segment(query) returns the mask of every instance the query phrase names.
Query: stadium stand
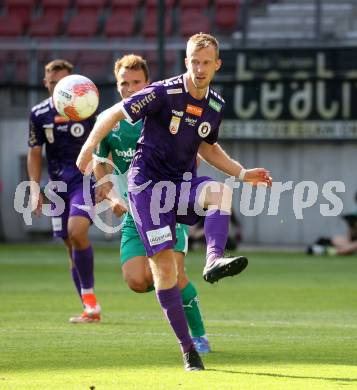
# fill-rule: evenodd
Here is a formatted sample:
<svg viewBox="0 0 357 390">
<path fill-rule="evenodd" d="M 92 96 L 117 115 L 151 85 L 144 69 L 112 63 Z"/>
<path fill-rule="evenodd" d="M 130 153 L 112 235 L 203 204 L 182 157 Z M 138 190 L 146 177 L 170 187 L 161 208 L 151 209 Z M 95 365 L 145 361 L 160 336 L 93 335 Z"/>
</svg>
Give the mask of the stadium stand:
<svg viewBox="0 0 357 390">
<path fill-rule="evenodd" d="M 85 10 L 78 13 L 72 17 L 68 24 L 66 33 L 69 37 L 84 38 L 91 37 L 95 36 L 96 32 L 98 32 L 99 24 L 99 19 L 98 10 Z"/>
<path fill-rule="evenodd" d="M 27 27 L 30 21 L 31 14 L 34 9 L 36 4 L 36 0 L 5 0 L 4 5 L 5 3 L 5 12 L 7 15 L 15 17 L 20 19 L 25 27 Z"/>
<path fill-rule="evenodd" d="M 45 16 L 52 17 L 57 19 L 57 18 L 62 21 L 64 17 L 65 13 L 65 11 L 69 9 L 71 2 L 71 0 L 60 0 L 62 1 L 54 0 L 42 0 L 41 4 L 42 6 L 42 15 Z"/>
<path fill-rule="evenodd" d="M 0 37 L 18 37 L 22 35 L 24 30 L 24 26 L 23 22 L 20 18 L 15 15 L 4 15 L 0 16 Z"/>
<path fill-rule="evenodd" d="M 116 8 L 112 14 L 106 19 L 104 27 L 104 35 L 109 38 L 126 37 L 130 37 L 134 34 L 136 21 L 135 17 L 135 13 L 133 9 L 129 9 L 124 11 Z"/>
<path fill-rule="evenodd" d="M 147 8 L 145 14 L 142 31 L 143 36 L 147 38 L 152 38 L 156 36 L 157 32 L 158 22 L 157 20 L 158 16 L 158 11 L 154 8 Z M 172 31 L 172 8 L 169 7 L 165 9 L 165 35 L 167 36 L 171 35 Z"/>
</svg>

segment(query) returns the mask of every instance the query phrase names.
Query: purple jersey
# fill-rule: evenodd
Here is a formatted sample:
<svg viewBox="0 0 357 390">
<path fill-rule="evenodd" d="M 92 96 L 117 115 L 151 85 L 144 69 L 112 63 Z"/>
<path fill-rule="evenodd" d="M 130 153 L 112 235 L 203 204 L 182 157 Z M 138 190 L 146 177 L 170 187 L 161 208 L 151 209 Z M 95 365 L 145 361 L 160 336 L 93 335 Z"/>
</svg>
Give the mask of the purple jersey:
<svg viewBox="0 0 357 390">
<path fill-rule="evenodd" d="M 123 101 L 123 108 L 127 119 L 133 122 L 143 118 L 143 128 L 137 146 L 137 150 L 133 159 L 131 167 L 139 169 L 140 175 L 143 179 L 165 180 L 180 181 L 185 172 L 193 172 L 195 165 L 198 148 L 202 141 L 213 144 L 217 141 L 219 128 L 225 103 L 222 97 L 212 89 L 208 88 L 206 96 L 201 100 L 197 100 L 189 94 L 186 84 L 185 75 L 180 75 L 173 78 L 151 84 L 146 88 Z"/>
<path fill-rule="evenodd" d="M 49 175 L 51 180 L 61 180 L 67 183 L 72 183 L 82 181 L 83 176 L 76 166 L 76 160 L 81 149 L 95 123 L 95 115 L 89 118 L 80 122 L 73 122 L 59 115 L 54 106 L 52 98 L 50 97 L 32 108 L 30 119 L 29 138 L 28 143 L 30 147 L 46 145 L 46 151 Z"/>
</svg>

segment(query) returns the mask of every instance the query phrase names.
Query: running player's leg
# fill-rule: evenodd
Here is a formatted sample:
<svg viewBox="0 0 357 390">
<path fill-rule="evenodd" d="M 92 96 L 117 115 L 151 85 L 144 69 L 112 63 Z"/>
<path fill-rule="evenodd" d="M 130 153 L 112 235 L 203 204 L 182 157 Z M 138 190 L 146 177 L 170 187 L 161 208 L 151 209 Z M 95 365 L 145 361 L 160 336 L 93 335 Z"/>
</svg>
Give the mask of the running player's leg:
<svg viewBox="0 0 357 390">
<path fill-rule="evenodd" d="M 100 321 L 100 307 L 97 301 L 94 291 L 94 258 L 93 249 L 88 237 L 89 228 L 91 224 L 91 218 L 88 212 L 88 208 L 83 198 L 82 188 L 78 188 L 70 193 L 70 213 L 68 223 L 68 237 L 71 243 L 72 249 L 72 258 L 78 273 L 81 286 L 81 294 L 83 303 L 85 308 L 81 316 L 70 318 L 71 323 L 94 322 Z"/>
<path fill-rule="evenodd" d="M 206 353 L 211 351 L 210 346 L 207 338 L 203 321 L 199 305 L 198 293 L 193 283 L 189 280 L 185 270 L 184 260 L 187 253 L 188 243 L 188 225 L 176 224 L 176 230 L 177 242 L 174 249 L 177 266 L 177 270 L 178 286 L 180 290 L 185 314 L 192 338 L 197 351 L 201 353 Z"/>
</svg>

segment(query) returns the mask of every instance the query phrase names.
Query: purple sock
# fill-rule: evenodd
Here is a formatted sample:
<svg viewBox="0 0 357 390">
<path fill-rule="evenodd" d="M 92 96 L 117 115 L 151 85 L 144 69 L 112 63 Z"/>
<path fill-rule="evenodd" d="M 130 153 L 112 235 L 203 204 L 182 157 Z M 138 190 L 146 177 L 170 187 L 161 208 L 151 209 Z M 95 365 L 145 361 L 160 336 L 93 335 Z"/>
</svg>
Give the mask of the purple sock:
<svg viewBox="0 0 357 390">
<path fill-rule="evenodd" d="M 78 274 L 80 280 L 81 288 L 85 289 L 94 288 L 94 264 L 93 251 L 91 246 L 83 250 L 79 250 L 73 249 L 72 253 L 75 266 L 77 270 Z"/>
<path fill-rule="evenodd" d="M 230 214 L 224 212 L 220 210 L 213 210 L 207 212 L 205 219 L 204 226 L 204 230 L 206 241 L 207 249 L 206 260 L 207 264 L 213 262 L 215 258 L 223 256 L 228 236 L 228 232 L 230 219 Z"/>
<path fill-rule="evenodd" d="M 167 318 L 169 323 L 174 331 L 179 341 L 183 354 L 189 351 L 193 345 L 192 340 L 189 334 L 188 327 L 183 308 L 181 296 L 180 291 L 177 285 L 169 289 L 163 290 L 159 290 L 156 292 L 158 300 Z"/>
<path fill-rule="evenodd" d="M 72 279 L 75 285 L 77 291 L 80 297 L 81 297 L 81 288 L 79 276 L 77 271 L 75 267 L 72 267 L 71 269 Z"/>
</svg>

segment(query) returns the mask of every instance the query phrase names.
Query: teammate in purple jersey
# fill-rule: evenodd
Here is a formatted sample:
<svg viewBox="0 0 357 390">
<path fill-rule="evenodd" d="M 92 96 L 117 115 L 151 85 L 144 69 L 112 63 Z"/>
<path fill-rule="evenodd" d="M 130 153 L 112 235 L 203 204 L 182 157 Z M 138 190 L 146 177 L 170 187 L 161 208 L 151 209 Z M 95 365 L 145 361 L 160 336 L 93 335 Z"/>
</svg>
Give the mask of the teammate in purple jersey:
<svg viewBox="0 0 357 390">
<path fill-rule="evenodd" d="M 73 122 L 59 115 L 54 106 L 52 96 L 55 86 L 58 81 L 72 72 L 73 65 L 66 61 L 58 59 L 48 63 L 45 67 L 44 85 L 48 90 L 50 97 L 33 107 L 31 113 L 28 145 L 29 145 L 27 162 L 29 178 L 37 188 L 41 180 L 42 162 L 42 146 L 45 145 L 49 176 L 52 183 L 57 181 L 65 183 L 66 187 L 65 191 L 54 184 L 55 193 L 63 199 L 65 208 L 61 215 L 52 217 L 52 223 L 54 236 L 62 238 L 68 250 L 73 281 L 81 298 L 84 308 L 83 312 L 80 316 L 70 318 L 70 322 L 79 323 L 98 322 L 100 318 L 100 308 L 94 293 L 94 263 L 92 246 L 88 238 L 88 232 L 91 222 L 90 211 L 83 198 L 83 176 L 76 166 L 75 161 L 95 122 L 94 116 L 80 122 Z M 31 191 L 31 199 L 35 215 L 40 216 L 44 199 L 41 193 L 38 198 L 32 186 Z M 53 203 L 52 208 L 54 213 L 57 207 Z"/>
<path fill-rule="evenodd" d="M 176 240 L 174 228 L 176 222 L 194 224 L 198 219 L 197 211 L 207 209 L 204 228 L 207 246 L 206 265 L 203 272 L 204 279 L 212 284 L 222 278 L 240 273 L 247 265 L 247 259 L 243 257 L 224 257 L 224 250 L 227 239 L 231 207 L 232 190 L 228 185 L 216 182 L 208 177 L 197 177 L 194 169 L 196 154 L 213 166 L 231 176 L 254 185 L 260 183 L 271 186 L 272 181 L 267 170 L 263 168 L 246 169 L 238 162 L 230 158 L 217 143 L 218 133 L 225 102 L 209 85 L 221 65 L 217 40 L 211 35 L 200 33 L 191 37 L 187 44 L 185 64 L 188 70 L 185 74 L 153 84 L 122 102 L 111 107 L 96 125 L 81 151 L 76 164 L 83 173 L 92 157 L 92 153 L 98 143 L 110 130 L 116 122 L 125 118 L 134 122 L 140 118 L 144 120 L 142 131 L 128 176 L 130 206 L 140 235 L 149 257 L 159 302 L 177 336 L 183 353 L 185 368 L 189 370 L 199 370 L 204 368 L 194 348 L 188 332 L 180 299 L 172 248 Z"/>
</svg>

